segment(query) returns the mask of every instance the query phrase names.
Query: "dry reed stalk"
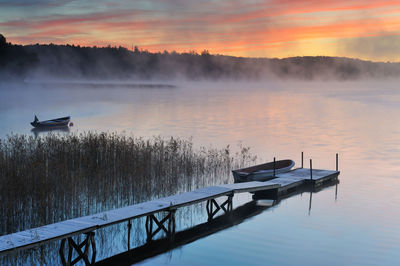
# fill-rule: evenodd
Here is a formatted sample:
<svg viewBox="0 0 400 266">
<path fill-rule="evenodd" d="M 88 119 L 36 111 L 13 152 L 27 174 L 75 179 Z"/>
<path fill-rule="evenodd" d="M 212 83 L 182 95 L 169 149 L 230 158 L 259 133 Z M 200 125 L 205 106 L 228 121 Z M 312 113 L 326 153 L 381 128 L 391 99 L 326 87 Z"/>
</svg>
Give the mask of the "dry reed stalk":
<svg viewBox="0 0 400 266">
<path fill-rule="evenodd" d="M 255 159 L 246 147 L 241 147 L 240 152 L 231 155 L 229 145 L 225 149 L 205 148 L 194 150 L 192 141 L 175 138 L 166 139 L 159 137 L 149 139 L 139 138 L 113 133 L 89 133 L 62 135 L 49 134 L 38 138 L 22 135 L 12 135 L 0 140 L 0 216 L 2 220 L 0 227 L 0 234 L 6 234 L 59 221 L 128 205 L 195 189 L 206 186 L 230 182 L 230 170 L 252 163 Z"/>
</svg>

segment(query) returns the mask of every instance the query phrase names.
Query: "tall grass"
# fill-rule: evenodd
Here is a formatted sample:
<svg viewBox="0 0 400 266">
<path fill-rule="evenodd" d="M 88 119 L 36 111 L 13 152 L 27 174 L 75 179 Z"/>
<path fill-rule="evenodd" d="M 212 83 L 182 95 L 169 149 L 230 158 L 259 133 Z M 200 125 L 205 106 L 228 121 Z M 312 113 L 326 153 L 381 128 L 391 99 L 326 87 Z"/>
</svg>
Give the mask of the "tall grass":
<svg viewBox="0 0 400 266">
<path fill-rule="evenodd" d="M 194 149 L 192 141 L 178 138 L 164 139 L 160 137 L 154 137 L 150 139 L 138 138 L 112 133 L 89 133 L 62 135 L 50 134 L 39 138 L 23 135 L 12 135 L 0 140 L 0 235 L 6 234 L 76 217 L 137 203 L 206 186 L 231 182 L 230 170 L 247 165 L 255 160 L 246 147 L 241 147 L 240 151 L 233 154 L 228 145 L 225 149 L 206 148 Z"/>
</svg>

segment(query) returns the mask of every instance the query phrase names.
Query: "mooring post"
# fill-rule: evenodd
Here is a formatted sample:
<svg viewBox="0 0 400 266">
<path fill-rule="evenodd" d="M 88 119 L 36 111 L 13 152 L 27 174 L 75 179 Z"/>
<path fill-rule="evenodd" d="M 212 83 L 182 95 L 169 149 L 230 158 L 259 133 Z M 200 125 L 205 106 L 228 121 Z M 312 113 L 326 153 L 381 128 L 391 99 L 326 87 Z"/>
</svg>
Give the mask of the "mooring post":
<svg viewBox="0 0 400 266">
<path fill-rule="evenodd" d="M 274 156 L 273 167 L 273 177 L 275 177 L 276 161 L 276 159 Z"/>
<path fill-rule="evenodd" d="M 336 153 L 336 171 L 338 171 L 338 153 Z"/>
<path fill-rule="evenodd" d="M 301 168 L 303 168 L 303 152 L 301 152 Z"/>
<path fill-rule="evenodd" d="M 313 179 L 312 174 L 312 159 L 310 159 L 310 179 L 312 180 Z"/>
</svg>

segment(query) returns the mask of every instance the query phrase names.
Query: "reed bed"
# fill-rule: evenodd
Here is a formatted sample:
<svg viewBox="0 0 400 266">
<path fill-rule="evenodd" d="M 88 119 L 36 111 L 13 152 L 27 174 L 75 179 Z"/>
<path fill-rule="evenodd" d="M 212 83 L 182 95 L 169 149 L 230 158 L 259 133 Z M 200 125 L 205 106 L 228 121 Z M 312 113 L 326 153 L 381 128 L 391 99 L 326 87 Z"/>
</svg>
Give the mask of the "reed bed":
<svg viewBox="0 0 400 266">
<path fill-rule="evenodd" d="M 0 140 L 0 215 L 1 219 L 0 231 L 2 235 L 76 217 L 125 206 L 206 186 L 232 182 L 230 170 L 250 164 L 256 160 L 247 147 L 240 147 L 239 152 L 233 153 L 229 146 L 223 149 L 207 148 L 194 149 L 192 141 L 178 138 L 167 138 L 155 137 L 147 139 L 111 133 L 89 133 L 63 135 L 51 134 L 39 138 L 23 135 L 12 135 Z"/>
</svg>

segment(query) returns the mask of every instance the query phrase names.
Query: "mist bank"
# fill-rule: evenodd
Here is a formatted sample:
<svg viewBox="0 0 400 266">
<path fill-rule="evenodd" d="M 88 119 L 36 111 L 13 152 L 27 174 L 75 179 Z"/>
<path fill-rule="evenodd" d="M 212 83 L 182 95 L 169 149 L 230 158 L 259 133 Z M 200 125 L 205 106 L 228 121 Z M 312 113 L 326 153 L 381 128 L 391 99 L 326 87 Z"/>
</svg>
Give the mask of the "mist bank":
<svg viewBox="0 0 400 266">
<path fill-rule="evenodd" d="M 281 59 L 273 58 L 248 58 L 209 54 L 207 49 L 200 53 L 193 52 L 185 53 L 170 52 L 152 53 L 135 47 L 132 51 L 122 47 L 83 47 L 72 45 L 40 45 L 18 45 L 7 43 L 5 38 L 0 33 L 0 80 L 32 78 L 78 79 L 136 79 L 145 80 L 158 79 L 219 80 L 223 79 L 244 80 L 300 79 L 305 80 L 353 80 L 365 78 L 396 78 L 400 76 L 400 63 L 380 62 L 375 62 L 349 58 L 318 56 L 293 57 Z"/>
</svg>

